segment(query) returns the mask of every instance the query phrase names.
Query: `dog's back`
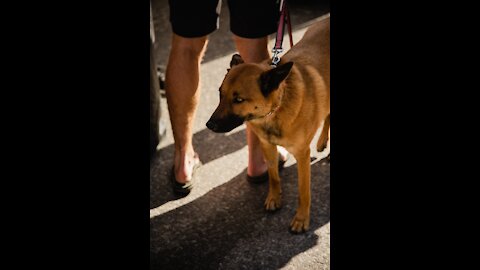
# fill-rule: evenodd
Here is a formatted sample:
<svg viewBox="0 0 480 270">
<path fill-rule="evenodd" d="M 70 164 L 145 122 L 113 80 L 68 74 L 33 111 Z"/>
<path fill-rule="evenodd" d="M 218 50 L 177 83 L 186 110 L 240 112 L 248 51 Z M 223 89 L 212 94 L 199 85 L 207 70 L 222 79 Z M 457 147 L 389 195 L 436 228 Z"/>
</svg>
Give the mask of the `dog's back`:
<svg viewBox="0 0 480 270">
<path fill-rule="evenodd" d="M 328 14 L 317 22 L 310 26 L 300 41 L 290 50 L 285 54 L 282 60 L 286 62 L 291 61 L 296 62 L 300 61 L 304 65 L 312 66 L 319 71 L 325 82 L 329 90 L 330 86 L 330 15 Z"/>
<path fill-rule="evenodd" d="M 301 90 L 304 99 L 309 99 L 308 106 L 302 105 L 301 112 L 302 117 L 309 120 L 310 125 L 318 127 L 323 120 L 324 122 L 322 133 L 317 144 L 317 150 L 322 151 L 327 145 L 327 141 L 329 137 L 330 92 L 330 15 L 328 14 L 310 26 L 300 41 L 288 51 L 282 59 L 283 64 L 291 60 L 294 64 L 295 68 L 291 71 L 296 78 L 288 81 L 292 84 L 295 84 L 297 89 Z M 297 119 L 294 122 L 302 123 L 304 122 Z M 313 137 L 312 133 L 307 138 Z"/>
</svg>

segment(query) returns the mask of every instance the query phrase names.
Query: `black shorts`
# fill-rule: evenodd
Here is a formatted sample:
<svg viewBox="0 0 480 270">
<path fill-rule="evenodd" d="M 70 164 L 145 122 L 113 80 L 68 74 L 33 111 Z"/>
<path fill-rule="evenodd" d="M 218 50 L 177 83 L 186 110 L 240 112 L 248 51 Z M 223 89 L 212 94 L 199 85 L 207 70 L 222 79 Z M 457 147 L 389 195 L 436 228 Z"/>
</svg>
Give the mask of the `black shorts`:
<svg viewBox="0 0 480 270">
<path fill-rule="evenodd" d="M 238 36 L 246 38 L 259 38 L 276 32 L 279 16 L 279 5 L 280 0 L 228 0 L 228 6 L 230 13 L 230 28 L 231 32 Z M 210 34 L 218 28 L 219 16 L 221 4 L 221 0 L 169 0 L 170 12 L 170 20 L 173 32 L 178 35 L 184 37 L 200 37 Z"/>
</svg>

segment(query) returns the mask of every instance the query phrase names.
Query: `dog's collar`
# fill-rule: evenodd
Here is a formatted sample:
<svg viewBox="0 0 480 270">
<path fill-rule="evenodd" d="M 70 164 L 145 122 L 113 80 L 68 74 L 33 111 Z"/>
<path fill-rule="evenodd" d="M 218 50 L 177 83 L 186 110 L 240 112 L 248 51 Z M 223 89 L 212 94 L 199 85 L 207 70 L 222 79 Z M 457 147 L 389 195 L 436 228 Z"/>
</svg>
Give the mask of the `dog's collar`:
<svg viewBox="0 0 480 270">
<path fill-rule="evenodd" d="M 265 118 L 271 115 L 277 111 L 279 109 L 280 105 L 277 105 L 276 107 L 264 116 L 261 118 Z"/>
<path fill-rule="evenodd" d="M 261 117 L 258 118 L 265 118 L 270 116 L 276 112 L 280 107 L 283 99 L 284 93 L 285 95 L 285 91 L 284 89 L 280 96 L 279 100 L 279 104 L 269 112 L 265 115 Z"/>
<path fill-rule="evenodd" d="M 268 117 L 275 113 L 279 108 L 281 106 L 279 105 L 277 106 L 272 110 L 266 114 L 262 116 L 252 117 L 248 117 L 247 116 L 246 121 L 253 120 L 263 119 Z"/>
</svg>

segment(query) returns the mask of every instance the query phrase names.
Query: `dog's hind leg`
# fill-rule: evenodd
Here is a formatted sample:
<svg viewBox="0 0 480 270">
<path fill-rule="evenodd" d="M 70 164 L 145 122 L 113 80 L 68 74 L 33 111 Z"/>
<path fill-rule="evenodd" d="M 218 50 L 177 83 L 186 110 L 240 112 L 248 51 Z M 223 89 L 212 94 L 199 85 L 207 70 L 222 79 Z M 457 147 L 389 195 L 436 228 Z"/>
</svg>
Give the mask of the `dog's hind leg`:
<svg viewBox="0 0 480 270">
<path fill-rule="evenodd" d="M 330 114 L 328 114 L 324 121 L 324 122 L 321 134 L 318 141 L 317 142 L 317 150 L 318 152 L 322 152 L 327 147 L 330 135 Z"/>
</svg>

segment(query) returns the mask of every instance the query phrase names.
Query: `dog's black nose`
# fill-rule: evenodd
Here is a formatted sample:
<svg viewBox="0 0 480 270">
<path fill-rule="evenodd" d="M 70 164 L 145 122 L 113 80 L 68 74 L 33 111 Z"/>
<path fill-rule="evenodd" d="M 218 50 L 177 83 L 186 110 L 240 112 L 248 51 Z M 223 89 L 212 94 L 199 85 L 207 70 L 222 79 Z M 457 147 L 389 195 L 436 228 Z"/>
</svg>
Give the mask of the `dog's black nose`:
<svg viewBox="0 0 480 270">
<path fill-rule="evenodd" d="M 218 126 L 214 121 L 210 120 L 206 123 L 207 128 L 208 128 L 213 131 L 216 131 L 218 128 Z"/>
</svg>

